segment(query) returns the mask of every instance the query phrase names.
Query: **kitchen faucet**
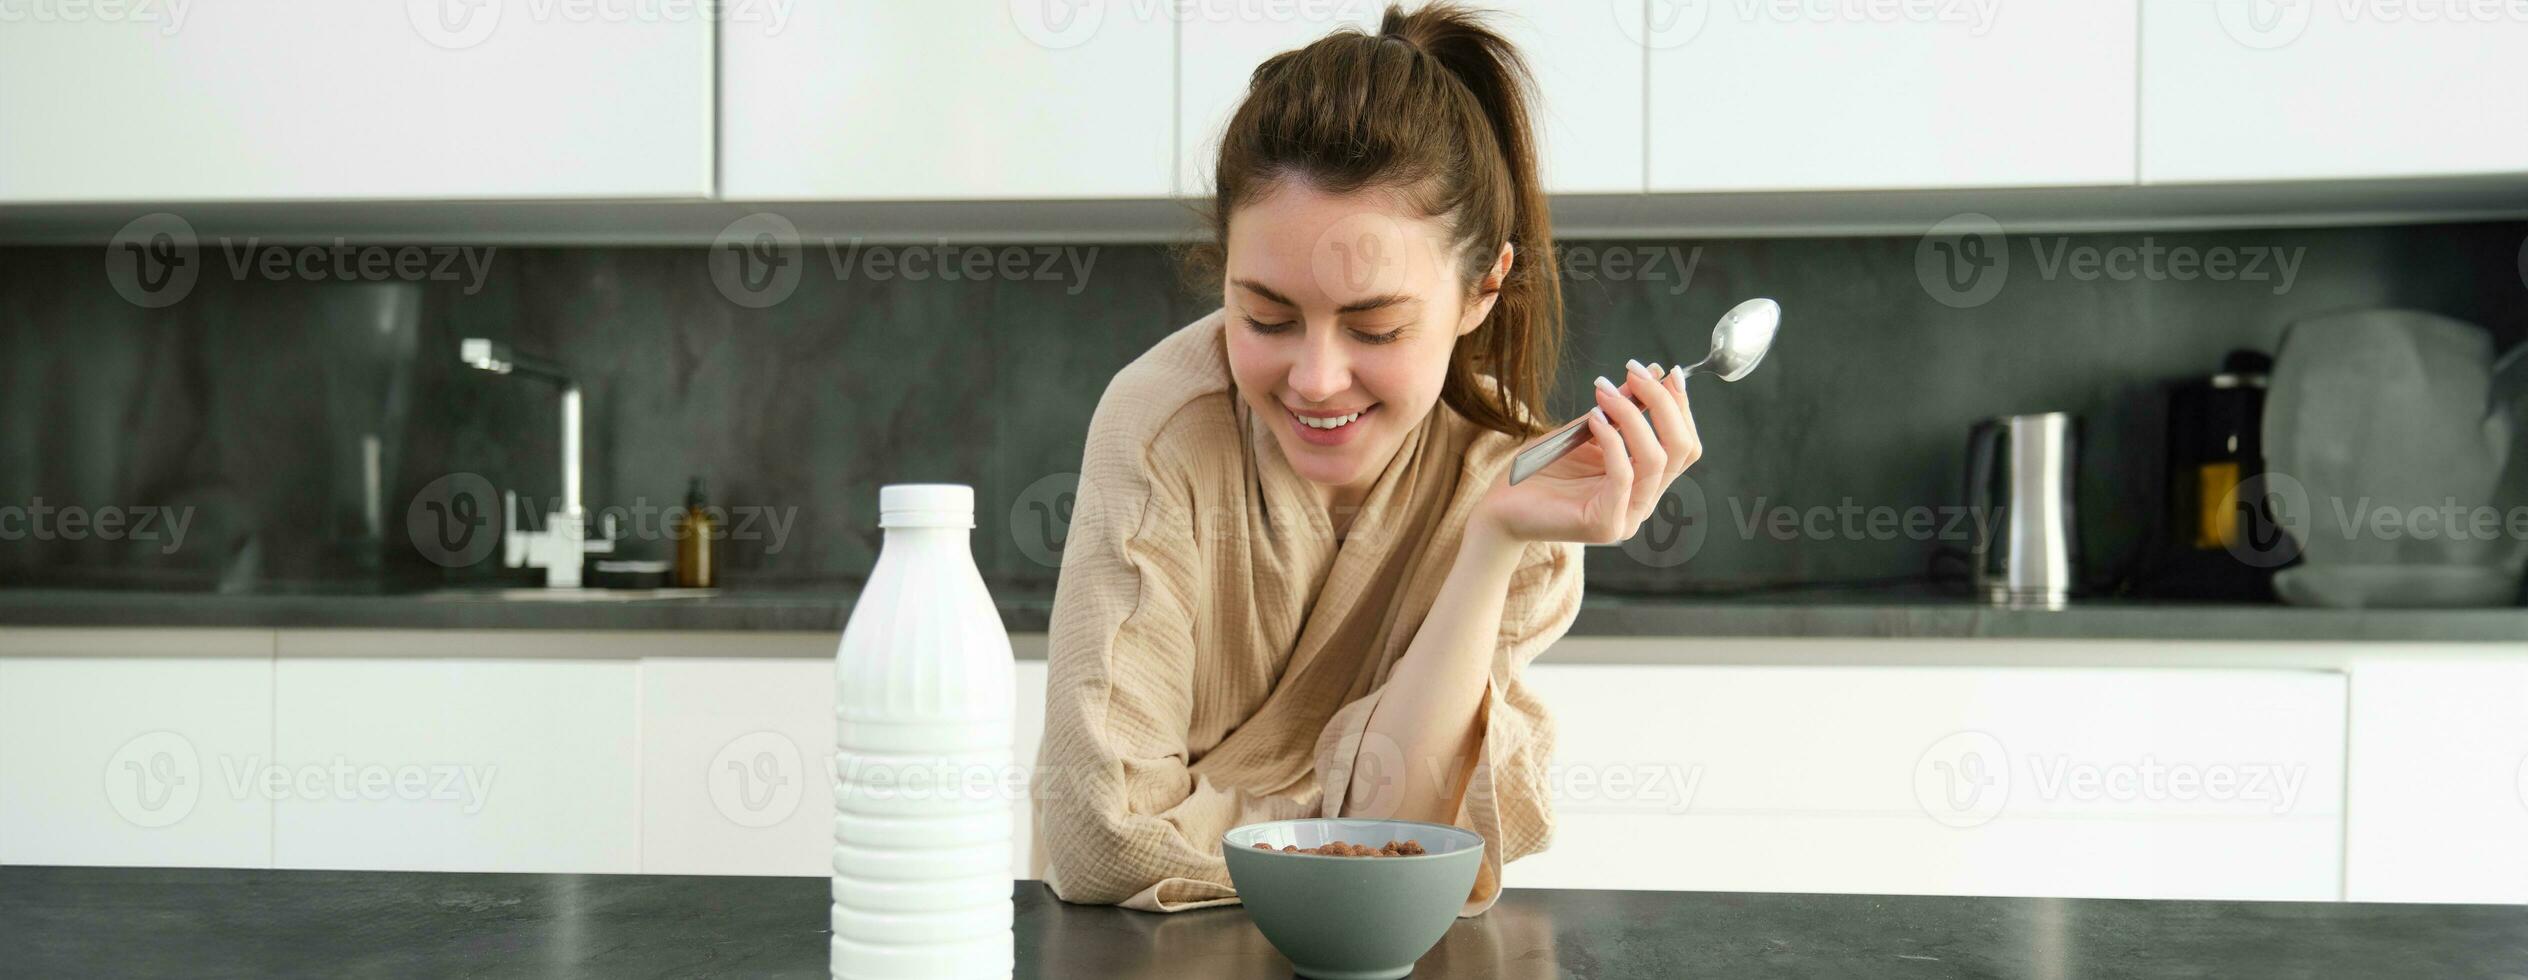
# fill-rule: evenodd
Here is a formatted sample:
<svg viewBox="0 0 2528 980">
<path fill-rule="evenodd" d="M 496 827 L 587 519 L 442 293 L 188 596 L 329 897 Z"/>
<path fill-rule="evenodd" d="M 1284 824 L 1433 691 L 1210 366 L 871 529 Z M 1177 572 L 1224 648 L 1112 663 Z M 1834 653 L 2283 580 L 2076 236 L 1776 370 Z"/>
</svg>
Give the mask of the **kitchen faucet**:
<svg viewBox="0 0 2528 980">
<path fill-rule="evenodd" d="M 554 362 L 515 353 L 508 345 L 483 338 L 464 338 L 460 345 L 460 358 L 466 365 L 496 374 L 535 377 L 559 386 L 561 394 L 561 453 L 562 493 L 555 510 L 545 516 L 542 530 L 529 530 L 521 525 L 518 496 L 514 490 L 504 490 L 504 564 L 510 568 L 533 567 L 544 568 L 548 588 L 580 587 L 584 555 L 613 553 L 615 547 L 610 528 L 592 539 L 582 496 L 582 388 Z"/>
</svg>

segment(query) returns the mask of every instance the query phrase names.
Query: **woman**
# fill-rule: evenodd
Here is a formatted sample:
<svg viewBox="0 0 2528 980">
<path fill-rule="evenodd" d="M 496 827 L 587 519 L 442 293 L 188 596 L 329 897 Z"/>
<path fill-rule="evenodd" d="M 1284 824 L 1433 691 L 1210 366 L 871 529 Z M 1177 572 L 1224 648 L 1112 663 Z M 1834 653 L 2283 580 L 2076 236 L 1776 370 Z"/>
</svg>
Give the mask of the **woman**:
<svg viewBox="0 0 2528 980">
<path fill-rule="evenodd" d="M 1546 847 L 1551 721 L 1520 674 L 1574 619 L 1582 593 L 1580 545 L 1630 537 L 1669 483 L 1701 453 L 1681 382 L 1632 363 L 1621 386 L 1599 378 L 1588 445 L 1519 485 L 1506 483 L 1507 460 L 1537 429 L 1560 341 L 1560 293 L 1526 105 L 1527 73 L 1511 46 L 1460 8 L 1387 11 L 1377 36 L 1342 31 L 1260 65 L 1222 140 L 1207 265 L 1220 272 L 1223 308 L 1163 340 L 1113 379 L 1092 420 L 1051 625 L 1047 714 L 1034 802 L 1038 872 L 1062 899 L 1168 912 L 1236 901 L 1219 852 L 1221 832 L 1249 822 L 1308 816 L 1376 816 L 1457 824 L 1486 838 L 1485 865 L 1460 914 L 1478 915 L 1498 897 L 1500 864 Z"/>
</svg>

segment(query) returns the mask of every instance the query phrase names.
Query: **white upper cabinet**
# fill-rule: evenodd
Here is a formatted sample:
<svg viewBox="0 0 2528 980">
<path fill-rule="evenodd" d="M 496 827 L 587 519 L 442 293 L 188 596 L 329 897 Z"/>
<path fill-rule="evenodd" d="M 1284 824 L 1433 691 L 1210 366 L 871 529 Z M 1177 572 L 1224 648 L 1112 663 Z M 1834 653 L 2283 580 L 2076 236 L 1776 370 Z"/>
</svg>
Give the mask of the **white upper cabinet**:
<svg viewBox="0 0 2528 980">
<path fill-rule="evenodd" d="M 1384 7 L 1373 0 L 1331 0 L 1322 3 L 1250 4 L 1199 1 L 1185 4 L 1179 37 L 1181 64 L 1177 102 L 1178 156 L 1176 190 L 1185 197 L 1208 197 L 1212 192 L 1220 139 L 1232 114 L 1244 98 L 1252 71 L 1272 55 L 1305 45 L 1338 28 L 1348 26 L 1374 32 Z"/>
<path fill-rule="evenodd" d="M 2193 0 L 2145 0 L 2143 24 L 2141 178 L 2153 183 L 2429 176 L 2528 172 L 2528 18 L 2517 3 L 2473 3 L 2456 0 L 2297 2 L 2259 0 L 2214 4 Z"/>
<path fill-rule="evenodd" d="M 1539 121 L 1540 165 L 1550 193 L 1639 193 L 1645 189 L 1643 142 L 1645 51 L 1641 43 L 1644 8 L 1640 0 L 1496 0 L 1486 5 L 1504 13 L 1494 21 L 1522 53 L 1536 77 L 1540 98 L 1534 109 Z"/>
<path fill-rule="evenodd" d="M 210 3 L 50 4 L 0 23 L 0 202 L 253 201 L 439 199 L 703 198 L 712 193 L 712 25 L 698 14 L 608 15 L 615 5 L 307 0 Z"/>
<path fill-rule="evenodd" d="M 1819 5 L 1763 0 L 1650 0 L 1643 33 L 1648 47 L 1649 183 L 1652 191 L 1842 190 L 2123 184 L 2134 180 L 2136 0 L 2107 0 L 2011 5 L 1989 0 Z"/>
<path fill-rule="evenodd" d="M 1635 41 L 1642 17 L 1638 0 L 1492 0 L 1478 6 L 1495 13 L 1488 19 L 1527 57 L 1542 95 L 1538 106 L 1541 167 L 1549 191 L 1557 193 L 1629 193 L 1643 190 L 1641 129 L 1643 85 L 1642 47 Z M 1257 4 L 1198 2 L 1180 4 L 1182 65 L 1177 120 L 1181 148 L 1176 189 L 1184 196 L 1209 196 L 1221 133 L 1246 92 L 1252 71 L 1270 56 L 1306 45 L 1346 25 L 1374 33 L 1385 5 L 1371 0 L 1329 0 L 1323 3 Z"/>
<path fill-rule="evenodd" d="M 1015 3 L 1004 0 L 857 0 L 787 5 L 789 20 L 775 30 L 731 22 L 721 34 L 722 195 L 737 200 L 919 200 L 1167 197 L 1172 189 L 1174 28 L 1166 3 Z"/>
</svg>

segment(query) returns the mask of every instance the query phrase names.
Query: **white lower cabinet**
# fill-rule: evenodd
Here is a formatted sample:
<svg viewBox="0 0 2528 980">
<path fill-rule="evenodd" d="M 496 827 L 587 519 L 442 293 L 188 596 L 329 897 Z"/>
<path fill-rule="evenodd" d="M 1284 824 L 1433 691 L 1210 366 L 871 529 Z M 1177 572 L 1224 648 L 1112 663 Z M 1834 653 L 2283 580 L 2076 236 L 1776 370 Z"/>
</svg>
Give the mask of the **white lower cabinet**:
<svg viewBox="0 0 2528 980">
<path fill-rule="evenodd" d="M 270 867 L 272 802 L 245 778 L 272 755 L 272 633 L 252 630 L 0 630 L 0 864 Z"/>
<path fill-rule="evenodd" d="M 2528 664 L 2516 659 L 2444 659 L 2411 649 L 2407 658 L 2368 660 L 2354 667 L 2346 890 L 2348 900 L 2528 903 Z"/>
<path fill-rule="evenodd" d="M 566 657 L 579 638 L 533 634 L 393 633 L 282 632 L 273 672 L 274 727 L 271 774 L 281 789 L 272 815 L 273 862 L 277 867 L 457 871 L 624 873 L 640 871 L 637 660 Z"/>
<path fill-rule="evenodd" d="M 690 874 L 816 875 L 825 873 L 832 845 L 830 769 L 834 742 L 834 674 L 831 659 L 792 657 L 712 657 L 646 659 L 640 666 L 640 869 L 647 873 Z"/>
<path fill-rule="evenodd" d="M 1529 677 L 1557 719 L 1552 847 L 1507 867 L 1509 886 L 2311 900 L 2528 902 L 2528 651 L 2490 645 L 2330 644 L 2181 650 L 2135 643 L 1972 642 L 1957 649 L 1855 640 L 1696 642 L 1691 665 L 1537 664 Z M 823 875 L 831 845 L 832 635 L 315 630 L 0 629 L 0 863 L 176 866 Z M 1016 763 L 1032 766 L 1043 726 L 1044 636 L 1019 635 Z M 1014 877 L 1030 874 L 1029 807 L 1016 800 Z M 1576 640 L 1557 653 L 1643 654 L 1642 645 Z"/>
<path fill-rule="evenodd" d="M 2341 896 L 2345 678 L 2323 671 L 1874 667 L 1648 667 L 1542 664 L 1531 677 L 1557 718 L 1554 845 L 1504 871 L 1509 886 L 2130 897 L 2330 900 Z"/>
</svg>

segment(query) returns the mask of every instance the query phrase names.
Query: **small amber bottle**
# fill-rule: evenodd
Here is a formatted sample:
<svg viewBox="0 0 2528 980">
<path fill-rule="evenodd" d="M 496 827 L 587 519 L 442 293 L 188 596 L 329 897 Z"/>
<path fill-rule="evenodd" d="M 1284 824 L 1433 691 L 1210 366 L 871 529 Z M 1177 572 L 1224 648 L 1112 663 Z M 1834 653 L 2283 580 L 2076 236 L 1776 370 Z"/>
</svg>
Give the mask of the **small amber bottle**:
<svg viewBox="0 0 2528 980">
<path fill-rule="evenodd" d="M 718 583 L 719 550 L 716 545 L 719 535 L 718 523 L 704 504 L 702 479 L 696 476 L 690 483 L 684 510 L 675 535 L 675 585 L 680 588 L 716 588 Z"/>
</svg>

